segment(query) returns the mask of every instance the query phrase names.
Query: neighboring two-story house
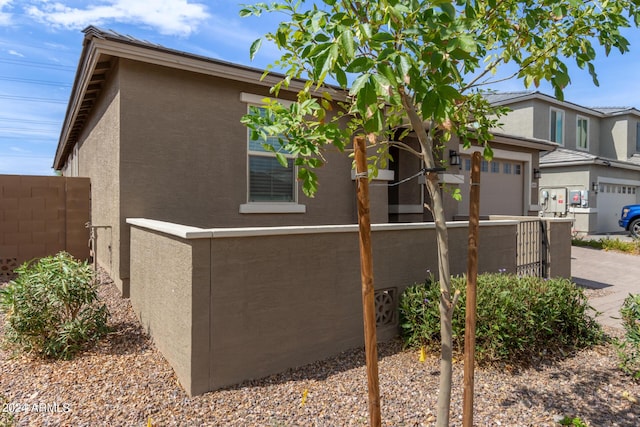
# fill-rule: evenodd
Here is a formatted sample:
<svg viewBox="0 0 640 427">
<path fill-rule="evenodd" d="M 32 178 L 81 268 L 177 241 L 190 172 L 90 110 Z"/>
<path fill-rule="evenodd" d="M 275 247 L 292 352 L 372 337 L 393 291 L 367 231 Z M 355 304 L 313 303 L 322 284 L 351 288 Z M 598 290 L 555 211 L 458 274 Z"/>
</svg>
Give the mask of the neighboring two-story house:
<svg viewBox="0 0 640 427">
<path fill-rule="evenodd" d="M 542 154 L 540 160 L 539 200 L 542 216 L 567 216 L 575 219 L 574 230 L 579 233 L 609 233 L 621 231 L 617 223 L 622 205 L 640 202 L 640 110 L 628 107 L 610 108 L 586 107 L 557 99 L 539 92 L 523 92 L 495 93 L 487 96 L 494 105 L 508 106 L 511 110 L 501 121 L 503 125 L 501 131 L 529 138 L 545 139 L 557 143 L 560 147 L 554 151 Z"/>
</svg>

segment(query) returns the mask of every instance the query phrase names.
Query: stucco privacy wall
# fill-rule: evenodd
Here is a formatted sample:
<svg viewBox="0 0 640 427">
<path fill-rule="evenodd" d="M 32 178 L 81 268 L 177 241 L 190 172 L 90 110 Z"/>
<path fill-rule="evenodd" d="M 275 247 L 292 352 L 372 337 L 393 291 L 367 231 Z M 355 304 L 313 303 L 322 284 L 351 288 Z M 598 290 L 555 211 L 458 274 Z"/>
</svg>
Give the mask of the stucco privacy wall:
<svg viewBox="0 0 640 427">
<path fill-rule="evenodd" d="M 205 229 L 143 219 L 128 219 L 131 226 L 131 301 L 134 309 L 164 355 L 174 368 L 185 390 L 193 395 L 300 366 L 363 345 L 360 273 L 357 225 L 296 227 Z M 405 287 L 424 280 L 430 271 L 437 272 L 434 225 L 430 223 L 411 224 L 378 224 L 373 226 L 374 273 L 376 291 L 390 290 L 396 299 Z M 517 221 L 481 221 L 479 242 L 480 271 L 516 270 L 515 259 Z M 468 232 L 468 222 L 453 222 L 449 224 L 451 272 L 461 274 L 466 271 Z M 378 328 L 378 338 L 382 340 L 395 336 L 398 331 L 397 316 L 394 321 Z"/>
<path fill-rule="evenodd" d="M 90 182 L 88 178 L 72 178 L 56 176 L 34 176 L 0 175 L 0 278 L 8 277 L 11 269 L 29 260 L 55 254 L 63 250 L 82 260 L 89 258 L 89 231 L 84 225 L 90 220 Z"/>
</svg>

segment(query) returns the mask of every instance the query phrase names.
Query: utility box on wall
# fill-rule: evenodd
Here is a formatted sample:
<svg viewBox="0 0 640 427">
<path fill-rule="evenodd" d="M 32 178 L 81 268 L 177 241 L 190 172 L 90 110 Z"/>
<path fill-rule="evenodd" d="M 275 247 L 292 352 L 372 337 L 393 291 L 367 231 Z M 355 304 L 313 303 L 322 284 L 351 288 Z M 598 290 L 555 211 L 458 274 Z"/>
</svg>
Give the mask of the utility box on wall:
<svg viewBox="0 0 640 427">
<path fill-rule="evenodd" d="M 588 191 L 582 190 L 571 190 L 569 198 L 570 206 L 575 207 L 580 207 L 584 208 L 589 207 Z"/>
<path fill-rule="evenodd" d="M 541 188 L 539 198 L 542 207 L 541 216 L 565 217 L 567 213 L 567 206 L 568 202 L 567 197 L 567 189 L 562 187 L 563 188 Z"/>
</svg>

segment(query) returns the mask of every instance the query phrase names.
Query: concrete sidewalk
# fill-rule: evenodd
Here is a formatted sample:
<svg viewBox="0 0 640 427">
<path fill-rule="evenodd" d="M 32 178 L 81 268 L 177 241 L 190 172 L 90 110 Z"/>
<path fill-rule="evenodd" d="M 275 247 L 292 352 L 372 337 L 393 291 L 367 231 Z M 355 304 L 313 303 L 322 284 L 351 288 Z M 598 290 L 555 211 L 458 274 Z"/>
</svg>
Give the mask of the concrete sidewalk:
<svg viewBox="0 0 640 427">
<path fill-rule="evenodd" d="M 572 251 L 571 269 L 573 281 L 579 285 L 594 289 L 603 289 L 602 295 L 594 295 L 590 300 L 592 306 L 602 314 L 597 318 L 600 323 L 607 326 L 622 328 L 619 311 L 625 298 L 630 294 L 640 293 L 640 256 L 573 246 Z"/>
</svg>

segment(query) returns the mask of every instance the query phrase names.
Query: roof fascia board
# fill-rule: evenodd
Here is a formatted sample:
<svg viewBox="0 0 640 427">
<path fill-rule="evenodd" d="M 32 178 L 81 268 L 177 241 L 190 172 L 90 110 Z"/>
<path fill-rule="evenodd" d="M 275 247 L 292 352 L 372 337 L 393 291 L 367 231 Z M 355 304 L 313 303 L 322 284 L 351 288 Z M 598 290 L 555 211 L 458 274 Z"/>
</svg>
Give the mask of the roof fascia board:
<svg viewBox="0 0 640 427">
<path fill-rule="evenodd" d="M 171 51 L 165 51 L 144 46 L 140 46 L 116 40 L 100 39 L 94 38 L 92 41 L 100 53 L 117 57 L 183 70 L 266 87 L 271 88 L 285 77 L 270 72 L 262 79 L 264 71 L 209 60 L 205 58 L 191 57 L 187 54 L 180 55 Z M 297 92 L 304 88 L 305 82 L 297 80 L 292 80 L 288 88 L 282 88 L 286 91 Z M 336 99 L 347 99 L 340 91 L 332 87 L 323 87 L 324 90 L 329 90 Z M 321 95 L 320 91 L 313 91 L 313 95 Z"/>
<path fill-rule="evenodd" d="M 534 140 L 522 137 L 515 136 L 506 134 L 502 134 L 494 132 L 491 142 L 499 143 L 521 147 L 529 148 L 541 151 L 554 151 L 559 145 L 548 141 L 538 140 Z"/>
<path fill-rule="evenodd" d="M 536 99 L 568 109 L 570 109 L 601 118 L 603 117 L 607 117 L 608 115 L 587 107 L 565 101 L 560 101 L 553 97 L 537 92 L 532 92 L 532 93 L 492 103 L 494 105 L 508 105 L 524 101 Z"/>
<path fill-rule="evenodd" d="M 94 71 L 98 63 L 100 55 L 96 51 L 95 47 L 92 43 L 81 56 L 79 64 L 80 71 L 76 76 L 66 112 L 56 153 L 54 159 L 54 169 L 59 170 L 64 166 L 61 157 L 64 151 L 71 130 L 71 126 L 75 121 L 79 111 L 80 106 L 83 100 L 83 96 L 88 86 Z M 59 142 L 65 142 L 62 144 Z"/>
<path fill-rule="evenodd" d="M 631 164 L 631 163 L 622 162 L 611 160 L 607 160 L 600 158 L 597 159 L 581 161 L 560 162 L 546 163 L 540 163 L 541 168 L 557 167 L 576 166 L 594 165 L 596 166 L 611 167 L 619 169 L 625 169 L 629 170 L 640 171 L 640 165 Z M 610 163 L 608 165 L 604 164 L 605 161 Z"/>
<path fill-rule="evenodd" d="M 612 113 L 605 115 L 605 117 L 614 117 L 628 115 L 632 115 L 638 117 L 640 117 L 640 111 L 634 108 L 630 109 L 624 110 L 622 110 Z"/>
</svg>

